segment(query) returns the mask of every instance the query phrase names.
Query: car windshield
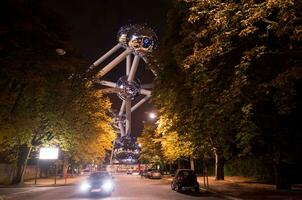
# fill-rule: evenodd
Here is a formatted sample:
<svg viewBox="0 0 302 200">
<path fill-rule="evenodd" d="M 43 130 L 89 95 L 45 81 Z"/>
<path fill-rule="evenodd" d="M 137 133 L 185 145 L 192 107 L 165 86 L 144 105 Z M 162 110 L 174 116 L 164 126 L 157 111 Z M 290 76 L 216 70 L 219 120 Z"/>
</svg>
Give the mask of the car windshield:
<svg viewBox="0 0 302 200">
<path fill-rule="evenodd" d="M 96 172 L 98 173 L 94 173 L 89 176 L 89 178 L 94 179 L 98 179 L 107 178 L 111 177 L 109 173 L 107 172 Z"/>
<path fill-rule="evenodd" d="M 179 174 L 179 176 L 186 178 L 189 177 L 195 177 L 195 172 L 191 170 L 183 170 L 185 171 L 180 171 Z"/>
</svg>

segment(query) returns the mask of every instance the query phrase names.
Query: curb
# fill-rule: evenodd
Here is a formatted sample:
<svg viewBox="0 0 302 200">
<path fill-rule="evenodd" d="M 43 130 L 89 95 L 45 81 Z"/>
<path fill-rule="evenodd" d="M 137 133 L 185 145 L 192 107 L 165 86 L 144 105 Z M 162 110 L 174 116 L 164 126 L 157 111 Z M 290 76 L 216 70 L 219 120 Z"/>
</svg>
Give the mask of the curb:
<svg viewBox="0 0 302 200">
<path fill-rule="evenodd" d="M 66 184 L 39 184 L 41 185 L 37 184 L 36 185 L 34 184 L 29 184 L 23 187 L 58 187 L 67 186 L 76 185 L 76 183 L 68 183 Z"/>
<path fill-rule="evenodd" d="M 32 184 L 16 185 L 0 185 L 0 189 L 11 188 L 22 188 L 37 187 L 57 187 L 66 186 L 75 185 L 78 183 L 69 183 L 65 184 Z"/>
</svg>

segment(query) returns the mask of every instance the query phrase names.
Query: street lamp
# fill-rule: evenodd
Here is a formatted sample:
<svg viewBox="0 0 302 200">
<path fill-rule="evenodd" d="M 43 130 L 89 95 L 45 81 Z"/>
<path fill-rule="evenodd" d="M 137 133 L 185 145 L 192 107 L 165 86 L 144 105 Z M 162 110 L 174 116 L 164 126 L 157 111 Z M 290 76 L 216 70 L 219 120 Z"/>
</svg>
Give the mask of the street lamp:
<svg viewBox="0 0 302 200">
<path fill-rule="evenodd" d="M 153 112 L 150 112 L 152 113 L 149 113 L 149 117 L 150 119 L 154 119 L 158 116 Z"/>
<path fill-rule="evenodd" d="M 65 50 L 61 48 L 58 48 L 55 50 L 58 55 L 62 56 L 66 54 L 66 51 Z"/>
</svg>

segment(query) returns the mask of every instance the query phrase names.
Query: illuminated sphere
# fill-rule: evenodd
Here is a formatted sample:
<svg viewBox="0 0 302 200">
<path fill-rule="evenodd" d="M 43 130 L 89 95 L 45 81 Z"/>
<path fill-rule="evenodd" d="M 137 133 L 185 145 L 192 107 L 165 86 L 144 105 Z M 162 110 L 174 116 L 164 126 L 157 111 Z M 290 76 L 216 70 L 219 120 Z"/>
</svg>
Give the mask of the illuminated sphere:
<svg viewBox="0 0 302 200">
<path fill-rule="evenodd" d="M 157 47 L 157 43 L 158 39 L 155 33 L 151 28 L 141 25 L 132 25 L 128 32 L 127 33 L 127 42 L 129 47 L 137 54 L 143 57 L 144 56 L 150 53 Z"/>
<path fill-rule="evenodd" d="M 120 99 L 125 100 L 133 100 L 139 93 L 141 88 L 140 83 L 141 82 L 137 79 L 134 79 L 134 81 L 127 81 L 128 76 L 124 76 L 120 78 L 119 78 L 116 84 L 116 88 L 118 88 L 119 89 L 118 96 Z"/>
</svg>

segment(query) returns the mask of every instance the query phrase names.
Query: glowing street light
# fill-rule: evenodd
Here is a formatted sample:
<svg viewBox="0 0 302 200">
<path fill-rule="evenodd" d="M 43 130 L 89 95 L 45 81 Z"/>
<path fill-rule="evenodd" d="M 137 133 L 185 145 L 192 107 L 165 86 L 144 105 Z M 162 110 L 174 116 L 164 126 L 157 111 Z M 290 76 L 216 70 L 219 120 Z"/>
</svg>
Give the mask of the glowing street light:
<svg viewBox="0 0 302 200">
<path fill-rule="evenodd" d="M 149 116 L 151 119 L 155 119 L 157 117 L 155 113 L 151 112 L 150 114 L 149 112 Z"/>
<path fill-rule="evenodd" d="M 61 48 L 58 48 L 55 50 L 58 55 L 62 56 L 66 54 L 66 51 L 65 50 Z"/>
</svg>

